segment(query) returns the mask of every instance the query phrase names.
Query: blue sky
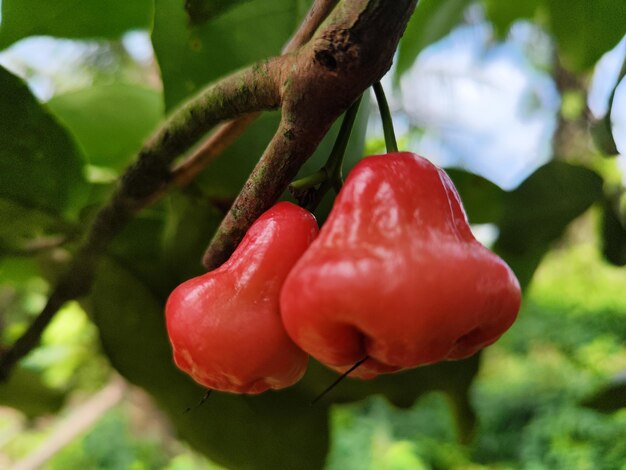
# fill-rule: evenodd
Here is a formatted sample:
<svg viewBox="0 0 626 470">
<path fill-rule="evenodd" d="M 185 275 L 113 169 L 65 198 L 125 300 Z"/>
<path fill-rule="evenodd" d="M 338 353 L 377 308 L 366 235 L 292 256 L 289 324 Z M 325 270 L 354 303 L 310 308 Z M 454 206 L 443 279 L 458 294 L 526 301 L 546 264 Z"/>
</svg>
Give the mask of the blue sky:
<svg viewBox="0 0 626 470">
<path fill-rule="evenodd" d="M 401 81 L 402 100 L 399 106 L 413 124 L 424 130 L 409 141 L 410 149 L 429 157 L 443 166 L 461 167 L 490 179 L 505 189 L 512 189 L 551 157 L 550 141 L 554 132 L 561 99 L 551 77 L 546 71 L 549 66 L 551 44 L 548 37 L 531 24 L 521 22 L 514 25 L 508 41 L 494 44 L 489 24 L 481 23 L 458 28 L 447 37 L 423 51 L 410 71 Z M 615 49 L 605 55 L 597 65 L 589 96 L 589 106 L 596 116 L 603 116 L 607 111 L 609 94 L 615 85 L 621 63 L 626 52 L 626 40 L 622 40 Z M 616 93 L 612 112 L 613 132 L 621 153 L 626 155 L 626 83 L 622 83 Z M 620 156 L 620 163 L 624 169 L 624 158 Z"/>
</svg>

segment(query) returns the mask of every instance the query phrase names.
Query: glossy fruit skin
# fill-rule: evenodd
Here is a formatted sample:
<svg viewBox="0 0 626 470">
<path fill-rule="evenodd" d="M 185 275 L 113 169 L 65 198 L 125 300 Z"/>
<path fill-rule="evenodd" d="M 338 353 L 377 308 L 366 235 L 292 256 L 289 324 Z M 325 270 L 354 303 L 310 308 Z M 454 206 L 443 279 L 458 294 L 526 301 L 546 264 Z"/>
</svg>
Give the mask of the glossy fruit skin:
<svg viewBox="0 0 626 470">
<path fill-rule="evenodd" d="M 364 158 L 350 173 L 320 234 L 287 277 L 281 293 L 281 314 L 288 334 L 301 348 L 323 363 L 342 372 L 367 355 L 367 360 L 352 373 L 352 377 L 371 378 L 379 374 L 442 361 L 465 358 L 497 340 L 512 324 L 520 307 L 520 288 L 516 277 L 504 261 L 480 244 L 473 236 L 457 192 L 447 174 L 424 158 L 411 153 L 395 153 Z"/>
<path fill-rule="evenodd" d="M 217 269 L 183 283 L 172 292 L 166 304 L 166 323 L 176 365 L 199 383 L 211 389 L 237 393 L 257 394 L 267 390 L 287 387 L 298 381 L 306 370 L 308 356 L 290 340 L 283 327 L 279 311 L 279 293 L 285 278 L 293 266 L 317 235 L 318 227 L 315 218 L 307 211 L 289 202 L 281 202 L 269 209 L 252 225 L 229 260 Z"/>
</svg>

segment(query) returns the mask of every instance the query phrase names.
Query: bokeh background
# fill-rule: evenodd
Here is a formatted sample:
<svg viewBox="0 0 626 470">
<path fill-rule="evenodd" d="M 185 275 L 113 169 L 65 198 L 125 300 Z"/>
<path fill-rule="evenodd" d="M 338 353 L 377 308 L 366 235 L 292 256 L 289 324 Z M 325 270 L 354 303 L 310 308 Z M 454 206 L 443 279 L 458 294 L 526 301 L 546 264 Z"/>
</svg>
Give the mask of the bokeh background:
<svg viewBox="0 0 626 470">
<path fill-rule="evenodd" d="M 199 258 L 224 212 L 272 135 L 278 116 L 269 112 L 187 189 L 175 191 L 135 220 L 109 250 L 91 296 L 65 306 L 45 333 L 42 342 L 0 387 L 0 468 L 179 470 L 233 468 L 422 469 L 626 469 L 626 226 L 624 189 L 626 180 L 626 6 L 622 0 L 536 0 L 520 2 L 493 0 L 421 0 L 384 82 L 401 146 L 448 168 L 463 197 L 475 235 L 511 263 L 526 288 L 519 320 L 496 344 L 471 361 L 420 370 L 367 385 L 345 382 L 317 408 L 307 404 L 334 376 L 316 365 L 296 390 L 255 399 L 215 395 L 198 407 L 203 391 L 173 370 L 162 326 L 162 304 L 172 286 L 201 271 Z M 55 278 L 71 258 L 83 229 L 143 142 L 173 109 L 204 85 L 237 68 L 278 53 L 310 5 L 307 0 L 195 1 L 167 0 L 126 2 L 1 0 L 0 29 L 0 341 L 7 348 L 42 309 Z M 373 99 L 365 100 L 349 147 L 348 167 L 364 155 L 384 152 L 381 123 Z M 302 173 L 319 169 L 332 144 L 335 128 Z M 322 221 L 333 199 L 328 196 L 318 215 Z"/>
</svg>

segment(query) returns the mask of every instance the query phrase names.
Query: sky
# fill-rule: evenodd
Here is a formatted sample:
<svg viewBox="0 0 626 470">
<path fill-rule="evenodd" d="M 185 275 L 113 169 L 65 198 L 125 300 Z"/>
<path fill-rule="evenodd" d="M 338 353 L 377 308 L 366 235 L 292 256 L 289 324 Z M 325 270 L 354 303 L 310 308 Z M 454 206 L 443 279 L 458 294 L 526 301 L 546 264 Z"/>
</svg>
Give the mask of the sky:
<svg viewBox="0 0 626 470">
<path fill-rule="evenodd" d="M 514 23 L 506 42 L 495 42 L 488 22 L 478 20 L 460 27 L 422 52 L 411 69 L 401 78 L 399 92 L 391 94 L 392 105 L 399 113 L 395 119 L 398 134 L 413 126 L 407 149 L 425 156 L 444 167 L 459 167 L 483 176 L 507 190 L 514 188 L 550 158 L 550 142 L 555 128 L 561 98 L 547 70 L 552 52 L 550 38 L 529 22 Z M 90 86 L 85 74 L 67 74 L 67 70 L 78 67 L 83 58 L 97 49 L 96 43 L 36 37 L 22 40 L 0 54 L 0 64 L 26 79 L 33 93 L 42 101 L 47 101 L 55 94 Z M 598 117 L 606 113 L 609 93 L 615 84 L 620 65 L 626 52 L 626 37 L 597 63 L 589 96 L 589 107 Z M 612 113 L 613 132 L 620 154 L 626 154 L 626 79 L 617 90 Z M 124 37 L 123 44 L 136 61 L 145 63 L 152 60 L 153 54 L 148 34 L 144 32 L 131 32 Z M 626 175 L 626 159 L 620 155 L 620 165 Z M 387 79 L 383 82 L 389 90 L 391 81 Z"/>
<path fill-rule="evenodd" d="M 445 38 L 423 51 L 412 68 L 401 80 L 402 98 L 401 109 L 406 113 L 410 122 L 424 130 L 409 141 L 411 148 L 445 167 L 454 166 L 482 175 L 505 189 L 513 189 L 551 157 L 550 141 L 555 130 L 561 99 L 552 78 L 546 71 L 551 55 L 549 39 L 530 23 L 519 22 L 513 26 L 509 41 L 494 44 L 489 24 L 483 22 L 458 28 Z M 607 112 L 609 95 L 615 84 L 626 49 L 626 38 L 597 63 L 587 104 L 598 118 Z M 622 154 L 626 154 L 626 80 L 617 89 L 612 112 L 613 133 Z M 620 163 L 625 171 L 624 158 L 620 155 Z"/>
</svg>

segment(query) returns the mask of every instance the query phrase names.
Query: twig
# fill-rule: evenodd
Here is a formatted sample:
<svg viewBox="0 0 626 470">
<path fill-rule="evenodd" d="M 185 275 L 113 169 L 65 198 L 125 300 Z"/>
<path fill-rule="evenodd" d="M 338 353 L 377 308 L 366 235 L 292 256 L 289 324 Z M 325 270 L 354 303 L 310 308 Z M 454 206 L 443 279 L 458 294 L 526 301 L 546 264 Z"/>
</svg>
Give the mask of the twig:
<svg viewBox="0 0 626 470">
<path fill-rule="evenodd" d="M 283 48 L 282 53 L 287 54 L 293 52 L 310 40 L 317 29 L 328 16 L 338 3 L 338 0 L 316 0 L 314 3 L 296 32 Z"/>
<path fill-rule="evenodd" d="M 116 191 L 108 204 L 100 209 L 79 251 L 51 293 L 44 309 L 18 340 L 0 356 L 0 380 L 6 379 L 15 364 L 38 345 L 43 332 L 58 310 L 68 301 L 88 294 L 92 284 L 96 263 L 110 242 L 127 224 L 138 211 L 159 199 L 172 184 L 184 185 L 242 132 L 251 113 L 277 107 L 281 99 L 275 75 L 281 70 L 282 57 L 251 66 L 209 86 L 175 112 L 139 153 L 137 161 L 131 165 L 121 178 Z M 197 151 L 190 156 L 185 163 L 172 170 L 171 165 L 175 158 L 185 151 L 203 135 L 219 122 L 246 114 L 242 119 L 224 125 Z M 314 31 L 325 16 L 321 14 L 310 14 L 300 29 Z M 317 0 L 313 7 L 327 14 L 329 2 L 325 0 Z M 308 40 L 311 33 L 302 33 L 299 40 Z M 296 48 L 299 44 L 292 40 L 288 49 Z"/>
<path fill-rule="evenodd" d="M 261 113 L 253 113 L 244 116 L 238 119 L 221 125 L 196 151 L 180 164 L 172 170 L 172 184 L 181 187 L 185 186 L 195 178 L 212 160 L 218 156 L 233 142 L 239 137 Z M 164 188 L 164 193 L 172 185 L 168 185 L 168 188 Z"/>
<path fill-rule="evenodd" d="M 189 157 L 172 171 L 172 184 L 179 187 L 184 186 L 194 179 L 213 159 L 219 155 L 254 122 L 261 113 L 253 113 L 223 124 Z M 316 30 L 336 5 L 338 0 L 316 0 L 296 32 L 282 49 L 282 54 L 288 54 L 293 52 L 310 40 Z"/>
<path fill-rule="evenodd" d="M 252 223 L 277 200 L 315 149 L 334 121 L 373 83 L 381 79 L 389 68 L 399 40 L 416 5 L 417 0 L 396 0 L 392 2 L 381 0 L 344 0 L 332 11 L 331 15 L 309 43 L 297 52 L 297 69 L 292 69 L 282 93 L 283 102 L 280 126 L 213 238 L 203 257 L 203 264 L 207 270 L 214 269 L 226 261 Z"/>
<path fill-rule="evenodd" d="M 88 430 L 111 408 L 116 405 L 122 400 L 126 387 L 125 381 L 116 376 L 108 385 L 72 411 L 70 415 L 58 425 L 54 431 L 35 451 L 13 465 L 12 470 L 35 470 L 40 468 L 53 456 L 73 441 L 77 437 Z"/>
<path fill-rule="evenodd" d="M 332 390 L 346 378 L 349 374 L 355 370 L 365 362 L 369 358 L 366 356 L 361 359 L 354 364 L 347 370 L 343 373 L 325 389 L 319 394 L 311 401 L 311 405 L 315 404 Z"/>
<path fill-rule="evenodd" d="M 229 76 L 206 88 L 176 111 L 166 123 L 140 151 L 138 159 L 123 175 L 109 203 L 98 212 L 88 234 L 67 270 L 53 290 L 44 309 L 14 345 L 0 356 L 0 379 L 6 378 L 14 365 L 38 344 L 42 333 L 56 313 L 66 301 L 86 295 L 91 287 L 96 263 L 110 242 L 126 225 L 138 211 L 158 198 L 167 182 L 171 180 L 170 166 L 173 160 L 207 131 L 220 121 L 240 115 L 246 112 L 275 108 L 280 104 L 279 87 L 275 85 L 276 81 L 275 71 L 280 68 L 280 58 L 260 63 Z"/>
</svg>

